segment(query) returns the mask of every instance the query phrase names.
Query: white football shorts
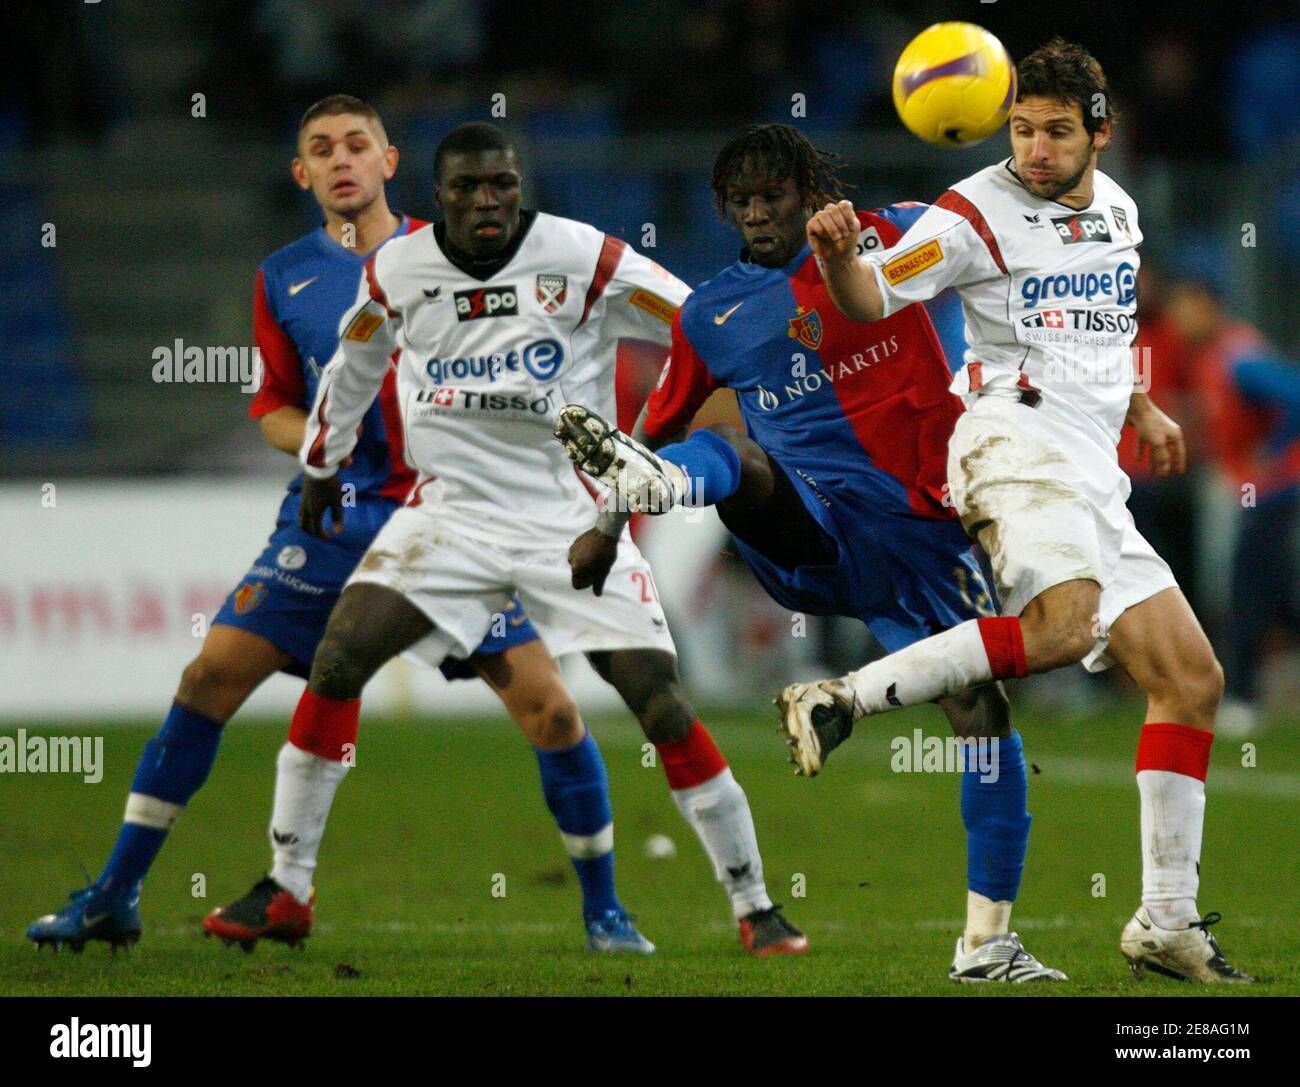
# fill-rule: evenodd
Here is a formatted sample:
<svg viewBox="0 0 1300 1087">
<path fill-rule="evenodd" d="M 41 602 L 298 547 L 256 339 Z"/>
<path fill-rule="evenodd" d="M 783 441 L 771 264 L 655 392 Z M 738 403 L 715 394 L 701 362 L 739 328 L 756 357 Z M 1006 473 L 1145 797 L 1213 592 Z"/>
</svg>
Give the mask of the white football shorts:
<svg viewBox="0 0 1300 1087">
<path fill-rule="evenodd" d="M 598 598 L 592 591 L 572 588 L 567 542 L 557 538 L 527 546 L 504 544 L 457 521 L 433 504 L 399 508 L 383 526 L 347 583 L 375 583 L 394 589 L 422 611 L 435 625 L 436 629 L 409 649 L 407 654 L 436 667 L 448 656 L 470 657 L 517 592 L 526 613 L 553 657 L 569 653 L 627 649 L 675 650 L 649 566 L 627 534 L 620 539 L 617 559 Z"/>
<path fill-rule="evenodd" d="M 1046 406 L 1031 407 L 1005 397 L 981 396 L 958 421 L 949 444 L 948 475 L 953 503 L 967 531 L 978 540 L 990 558 L 1004 615 L 1019 615 L 1030 601 L 1050 587 L 1075 579 L 1093 579 L 1101 585 L 1100 638 L 1082 663 L 1090 671 L 1102 671 L 1115 663 L 1106 653 L 1110 627 L 1125 610 L 1176 584 L 1169 566 L 1140 534 L 1126 505 L 1131 485 L 1112 451 Z"/>
</svg>

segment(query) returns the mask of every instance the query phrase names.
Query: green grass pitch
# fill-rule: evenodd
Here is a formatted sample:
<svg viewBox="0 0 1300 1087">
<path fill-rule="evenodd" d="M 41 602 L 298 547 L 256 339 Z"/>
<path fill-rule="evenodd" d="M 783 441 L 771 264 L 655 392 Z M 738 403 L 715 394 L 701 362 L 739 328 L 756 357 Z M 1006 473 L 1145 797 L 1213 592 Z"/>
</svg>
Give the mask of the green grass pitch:
<svg viewBox="0 0 1300 1087">
<path fill-rule="evenodd" d="M 317 926 L 304 952 L 263 942 L 251 956 L 201 936 L 201 916 L 244 892 L 265 870 L 274 759 L 287 723 L 236 719 L 229 727 L 212 777 L 183 815 L 146 884 L 142 903 L 145 937 L 128 956 L 91 943 L 83 954 L 36 952 L 22 936 L 29 920 L 58 906 L 82 880 L 79 863 L 97 875 L 116 832 L 131 773 L 154 723 L 95 728 L 69 723 L 55 732 L 104 735 L 104 778 L 93 786 L 67 774 L 4 774 L 0 779 L 0 992 L 8 994 L 948 994 L 969 997 L 1007 988 L 955 986 L 944 977 L 964 913 L 965 859 L 955 774 L 890 772 L 890 740 L 918 728 L 944 736 L 942 717 L 932 708 L 901 712 L 862 727 L 815 781 L 796 779 L 785 762 L 771 707 L 704 714 L 753 805 L 770 891 L 811 938 L 810 954 L 759 961 L 742 954 L 724 895 L 698 844 L 672 804 L 660 768 L 642 766 L 642 736 L 626 714 L 593 720 L 611 775 L 620 895 L 660 951 L 652 957 L 599 957 L 584 950 L 577 885 L 540 795 L 535 761 L 511 724 L 502 720 L 376 720 L 363 723 L 356 768 L 340 788 L 318 868 Z M 1069 720 L 1027 710 L 1017 715 L 1033 772 L 1029 799 L 1035 819 L 1025 880 L 1012 924 L 1035 955 L 1070 974 L 1070 983 L 1033 993 L 1193 995 L 1207 990 L 1157 977 L 1133 980 L 1118 952 L 1119 930 L 1139 901 L 1138 800 L 1131 767 L 1141 708 L 1124 702 L 1094 716 Z M 1300 993 L 1300 849 L 1300 718 L 1279 721 L 1254 741 L 1256 766 L 1243 768 L 1241 742 L 1217 741 L 1210 775 L 1200 905 L 1226 915 L 1216 933 L 1228 957 L 1264 980 L 1252 993 Z M 678 846 L 675 859 L 649 859 L 642 845 L 651 834 L 668 834 Z M 492 895 L 496 875 L 504 876 L 504 896 Z"/>
</svg>

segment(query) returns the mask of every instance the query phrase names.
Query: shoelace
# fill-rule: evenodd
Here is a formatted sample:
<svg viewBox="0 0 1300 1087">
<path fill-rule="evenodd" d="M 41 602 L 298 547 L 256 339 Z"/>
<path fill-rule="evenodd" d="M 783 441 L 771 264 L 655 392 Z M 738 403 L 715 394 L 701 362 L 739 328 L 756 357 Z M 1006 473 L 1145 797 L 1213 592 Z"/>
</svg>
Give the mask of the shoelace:
<svg viewBox="0 0 1300 1087">
<path fill-rule="evenodd" d="M 1202 918 L 1189 923 L 1189 928 L 1199 928 L 1210 938 L 1209 928 L 1222 920 L 1221 912 L 1213 911 Z"/>
</svg>

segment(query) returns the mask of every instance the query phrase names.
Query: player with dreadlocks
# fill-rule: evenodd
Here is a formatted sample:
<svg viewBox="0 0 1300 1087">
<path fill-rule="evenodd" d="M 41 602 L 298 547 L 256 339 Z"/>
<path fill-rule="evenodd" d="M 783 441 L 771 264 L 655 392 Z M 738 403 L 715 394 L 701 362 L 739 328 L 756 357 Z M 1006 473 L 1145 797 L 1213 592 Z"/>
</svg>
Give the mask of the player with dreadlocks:
<svg viewBox="0 0 1300 1087">
<path fill-rule="evenodd" d="M 969 540 L 946 500 L 946 444 L 963 406 L 948 390 L 950 371 L 925 308 L 916 304 L 872 324 L 849 321 L 834 306 L 805 237 L 809 215 L 841 194 L 836 156 L 820 150 L 789 125 L 756 125 L 739 132 L 716 156 L 711 182 L 719 211 L 745 242 L 740 259 L 694 291 L 674 318 L 670 358 L 631 438 L 580 404 L 563 408 L 556 434 L 581 469 L 612 487 L 623 510 L 663 513 L 678 503 L 712 504 L 759 581 L 776 601 L 792 611 L 859 618 L 889 653 L 964 621 L 996 614 Z M 1065 980 L 1065 974 L 1038 963 L 1008 926 L 1028 844 L 1027 780 L 1023 752 L 1001 687 L 991 684 L 939 703 L 963 744 L 961 810 L 968 837 L 968 918 L 948 976 L 963 981 Z M 570 549 L 574 586 L 602 589 L 627 514 L 608 510 Z M 891 246 L 927 208 L 907 201 L 860 214 L 859 253 Z M 705 400 L 719 386 L 736 390 L 746 430 L 723 424 L 682 435 Z M 821 737 L 828 750 L 845 737 Z"/>
</svg>

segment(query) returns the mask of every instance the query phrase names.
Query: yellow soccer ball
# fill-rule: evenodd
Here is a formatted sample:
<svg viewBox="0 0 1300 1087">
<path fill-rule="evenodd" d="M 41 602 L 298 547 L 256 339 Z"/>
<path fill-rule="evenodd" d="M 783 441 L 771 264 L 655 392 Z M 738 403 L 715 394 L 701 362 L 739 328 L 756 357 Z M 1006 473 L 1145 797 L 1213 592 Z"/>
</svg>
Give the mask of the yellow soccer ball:
<svg viewBox="0 0 1300 1087">
<path fill-rule="evenodd" d="M 986 139 L 1004 124 L 1016 99 L 1016 67 L 1002 43 L 992 34 L 975 24 L 964 22 L 942 22 L 926 28 L 907 45 L 898 60 L 893 77 L 893 99 L 897 111 L 906 128 L 925 141 L 946 146 L 965 146 Z"/>
</svg>

